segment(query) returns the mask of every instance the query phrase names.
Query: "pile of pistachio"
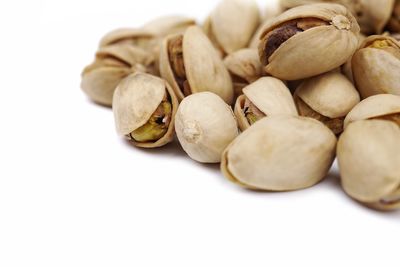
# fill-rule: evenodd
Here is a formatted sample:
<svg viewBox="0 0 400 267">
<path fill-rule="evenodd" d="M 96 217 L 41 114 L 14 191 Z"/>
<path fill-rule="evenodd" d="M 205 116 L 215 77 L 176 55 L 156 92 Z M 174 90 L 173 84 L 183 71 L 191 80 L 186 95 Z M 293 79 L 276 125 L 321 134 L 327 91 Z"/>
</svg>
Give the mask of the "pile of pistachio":
<svg viewBox="0 0 400 267">
<path fill-rule="evenodd" d="M 96 103 L 112 107 L 118 134 L 127 138 L 139 148 L 157 148 L 172 142 L 176 136 L 185 152 L 194 160 L 203 163 L 221 163 L 222 174 L 228 179 L 248 189 L 271 191 L 290 191 L 311 187 L 325 178 L 337 156 L 343 189 L 350 196 L 366 206 L 381 210 L 400 209 L 400 42 L 400 0 L 281 0 L 279 10 L 269 10 L 263 18 L 255 0 L 222 0 L 200 26 L 191 18 L 175 16 L 159 18 L 138 28 L 119 29 L 109 33 L 101 41 L 94 62 L 83 70 L 81 89 Z"/>
</svg>

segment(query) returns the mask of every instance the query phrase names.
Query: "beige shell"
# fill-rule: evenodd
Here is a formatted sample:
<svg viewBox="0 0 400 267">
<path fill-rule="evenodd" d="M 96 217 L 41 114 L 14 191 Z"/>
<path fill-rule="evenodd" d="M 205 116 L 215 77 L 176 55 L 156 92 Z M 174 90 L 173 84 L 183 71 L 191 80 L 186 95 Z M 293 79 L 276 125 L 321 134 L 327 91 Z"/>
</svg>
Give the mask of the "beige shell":
<svg viewBox="0 0 400 267">
<path fill-rule="evenodd" d="M 173 34 L 179 34 L 184 32 L 188 27 L 196 24 L 196 21 L 194 19 L 182 16 L 165 16 L 153 20 L 143 25 L 142 30 L 150 32 L 162 37 Z"/>
<path fill-rule="evenodd" d="M 388 26 L 389 31 L 393 33 L 400 33 L 400 1 L 398 0 L 396 0 L 392 15 L 387 26 Z M 400 40 L 400 39 L 396 39 L 399 40 Z"/>
<path fill-rule="evenodd" d="M 163 146 L 173 140 L 174 130 L 174 119 L 178 106 L 178 101 L 172 89 L 166 81 L 152 75 L 143 73 L 136 73 L 127 77 L 120 83 L 115 92 L 113 102 L 113 109 L 117 131 L 120 136 L 129 136 L 131 133 L 147 123 L 150 118 L 160 104 L 167 93 L 168 93 L 171 99 L 172 109 L 172 118 L 167 133 L 160 139 L 155 142 L 145 143 L 141 143 L 130 140 L 138 147 L 150 148 Z"/>
<path fill-rule="evenodd" d="M 300 5 L 311 4 L 322 2 L 329 3 L 334 3 L 343 5 L 346 7 L 353 13 L 361 27 L 362 32 L 366 34 L 381 33 L 383 30 L 391 15 L 394 0 L 328 0 L 280 0 L 281 6 L 286 9 L 295 7 Z"/>
<path fill-rule="evenodd" d="M 260 24 L 253 36 L 249 44 L 249 48 L 256 49 L 258 49 L 259 44 L 261 36 L 263 35 L 265 27 L 269 24 L 272 19 L 276 17 L 273 17 L 273 18 L 265 20 L 264 22 Z"/>
<path fill-rule="evenodd" d="M 244 87 L 262 77 L 264 72 L 259 59 L 258 52 L 256 49 L 241 49 L 229 55 L 224 59 L 224 63 L 229 72 L 230 72 L 235 90 L 235 95 L 239 96 L 242 94 L 242 90 Z"/>
<path fill-rule="evenodd" d="M 350 124 L 356 121 L 363 120 L 380 119 L 384 119 L 389 120 L 395 122 L 400 126 L 400 96 L 387 94 L 382 94 L 369 97 L 362 101 L 357 105 L 354 108 L 347 116 L 344 122 L 346 128 Z"/>
<path fill-rule="evenodd" d="M 335 156 L 336 138 L 330 130 L 317 120 L 302 117 L 286 116 L 273 116 L 262 119 L 240 135 L 225 151 L 222 158 L 221 167 L 223 173 L 226 178 L 245 187 L 252 189 L 275 191 L 285 191 L 296 190 L 313 186 L 326 176 L 333 162 Z"/>
<path fill-rule="evenodd" d="M 246 98 L 260 110 L 265 116 L 286 115 L 290 115 L 297 116 L 298 114 L 293 98 L 289 90 L 281 80 L 271 77 L 263 77 L 243 89 L 244 95 L 238 98 L 235 107 L 235 113 L 240 128 L 243 132 L 251 126 L 248 121 L 244 112 L 244 103 Z"/>
<path fill-rule="evenodd" d="M 362 98 L 366 98 L 373 95 L 387 93 L 400 95 L 400 44 L 393 38 L 386 36 L 369 36 L 364 42 L 362 46 L 354 55 L 352 61 L 352 67 L 354 79 L 357 87 L 361 94 Z M 392 47 L 390 51 L 371 47 L 376 42 L 386 42 Z"/>
<path fill-rule="evenodd" d="M 308 116 L 317 119 L 326 124 L 336 134 L 343 132 L 343 122 L 345 117 L 360 101 L 360 97 L 358 92 L 354 86 L 343 74 L 336 72 L 329 72 L 304 81 L 295 92 L 295 101 L 301 116 Z M 307 105 L 304 110 L 303 104 Z"/>
<path fill-rule="evenodd" d="M 311 77 L 330 71 L 344 64 L 348 59 L 356 50 L 358 46 L 358 41 L 359 27 L 353 15 L 344 6 L 333 4 L 314 4 L 310 5 L 300 6 L 287 11 L 269 22 L 264 29 L 259 47 L 260 59 L 265 67 L 265 71 L 275 77 L 285 80 L 298 80 Z M 308 18 L 317 19 L 328 24 L 321 26 L 317 26 L 296 34 L 284 42 L 267 58 L 264 40 L 272 30 L 274 30 L 284 23 Z"/>
<path fill-rule="evenodd" d="M 400 208 L 400 128 L 391 122 L 379 120 L 371 121 L 358 121 L 351 124 L 342 135 L 338 143 L 337 152 L 338 160 L 343 188 L 351 197 L 371 207 L 386 210 Z"/>
<path fill-rule="evenodd" d="M 234 92 L 231 78 L 222 60 L 208 38 L 198 26 L 192 26 L 188 28 L 183 36 L 183 42 L 182 46 L 183 52 L 183 58 L 187 80 L 193 93 L 208 91 L 217 94 L 229 104 L 232 104 Z M 169 41 L 177 36 L 169 36 L 164 41 L 161 49 L 160 58 L 160 68 L 161 76 L 170 83 L 180 101 L 185 97 L 178 84 L 171 66 L 170 57 L 168 50 Z"/>
<path fill-rule="evenodd" d="M 341 71 L 353 84 L 355 84 L 355 83 L 352 70 L 352 58 L 351 56 L 343 66 L 342 64 Z M 365 35 L 361 34 L 358 35 L 359 43 L 359 47 L 361 46 L 364 41 L 367 37 Z"/>
<path fill-rule="evenodd" d="M 122 45 L 113 45 L 100 48 L 96 55 L 96 60 L 90 65 L 85 68 L 82 75 L 81 89 L 95 102 L 107 106 L 111 106 L 114 92 L 119 82 L 130 74 L 139 71 L 153 72 L 154 62 L 154 57 L 149 53 L 139 48 L 124 44 Z"/>
<path fill-rule="evenodd" d="M 209 92 L 203 92 L 194 94 L 185 98 L 181 103 L 177 113 L 175 123 L 176 133 L 180 143 L 185 151 L 192 159 L 202 163 L 219 163 L 221 158 L 222 153 L 227 146 L 238 136 L 238 130 L 237 123 L 231 108 L 221 98 L 214 94 Z"/>
<path fill-rule="evenodd" d="M 218 5 L 211 15 L 205 26 L 206 32 L 212 41 L 214 41 L 216 47 L 221 49 L 225 54 L 229 54 L 246 47 L 249 43 L 260 22 L 260 10 L 255 0 L 222 0 Z"/>
</svg>

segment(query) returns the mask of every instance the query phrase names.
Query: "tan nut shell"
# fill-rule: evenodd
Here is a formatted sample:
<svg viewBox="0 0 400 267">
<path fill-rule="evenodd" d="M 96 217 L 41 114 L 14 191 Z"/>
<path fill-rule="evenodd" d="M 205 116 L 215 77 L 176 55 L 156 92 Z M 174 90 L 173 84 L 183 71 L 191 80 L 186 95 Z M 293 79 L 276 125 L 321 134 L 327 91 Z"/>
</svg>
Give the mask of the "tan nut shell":
<svg viewBox="0 0 400 267">
<path fill-rule="evenodd" d="M 186 97 L 181 103 L 177 113 L 175 123 L 176 133 L 181 145 L 186 152 L 192 159 L 202 163 L 216 163 L 220 162 L 221 156 L 224 149 L 238 136 L 238 127 L 233 113 L 231 107 L 226 104 L 221 98 L 214 94 L 209 92 L 202 92 Z"/>
<path fill-rule="evenodd" d="M 354 86 L 343 74 L 336 72 L 330 72 L 307 80 L 302 83 L 296 91 L 295 95 L 302 100 L 315 111 L 326 117 L 334 119 L 345 117 L 352 109 L 356 105 L 360 102 L 360 97 L 358 92 Z"/>
<path fill-rule="evenodd" d="M 339 139 L 337 151 L 338 159 L 343 188 L 353 198 L 363 203 L 370 205 L 375 208 L 384 209 L 389 209 L 400 208 L 400 201 L 392 205 L 385 205 L 380 201 L 383 199 L 397 193 L 399 200 L 400 200 L 400 160 L 400 129 L 394 123 L 380 120 L 374 120 L 372 121 L 360 121 L 352 123 L 345 131 Z"/>
<path fill-rule="evenodd" d="M 327 174 L 333 162 L 335 156 L 336 138 L 332 132 L 320 122 L 310 118 L 287 116 L 273 116 L 262 119 L 240 135 L 225 151 L 222 158 L 221 168 L 225 177 L 247 188 L 274 191 L 285 191 L 296 190 L 309 187 L 321 181 Z"/>
<path fill-rule="evenodd" d="M 387 93 L 400 95 L 400 59 L 388 52 L 381 49 L 372 48 L 366 47 L 371 43 L 378 40 L 386 40 L 398 49 L 400 54 L 400 44 L 393 38 L 386 36 L 369 36 L 364 42 L 362 46 L 354 55 L 352 61 L 352 67 L 354 79 L 357 87 L 361 94 L 362 98 L 366 98 L 373 95 Z"/>
<path fill-rule="evenodd" d="M 172 89 L 167 82 L 157 77 L 143 73 L 136 73 L 129 76 L 120 83 L 114 94 L 113 109 L 117 131 L 119 135 L 124 136 L 128 135 L 142 126 L 147 123 L 150 118 L 162 101 L 167 91 L 170 96 L 172 103 L 172 119 L 167 133 L 160 139 L 152 143 L 141 143 L 133 141 L 136 146 L 147 148 L 159 147 L 164 145 L 173 140 L 174 128 L 174 119 L 178 106 L 178 101 Z"/>
<path fill-rule="evenodd" d="M 193 94 L 195 93 L 207 91 L 212 92 L 220 96 L 223 100 L 229 104 L 232 104 L 234 92 L 231 78 L 222 60 L 208 38 L 198 26 L 191 26 L 186 31 L 183 38 L 183 53 L 186 75 Z M 176 81 L 170 64 L 168 52 L 168 42 L 172 37 L 167 37 L 164 41 L 161 49 L 160 58 L 160 68 L 161 76 L 170 83 L 180 102 L 184 97 Z"/>
<path fill-rule="evenodd" d="M 227 54 L 231 53 L 246 47 L 260 23 L 260 10 L 255 0 L 222 0 L 210 16 L 210 31 L 209 35 L 213 35 L 209 38 L 217 42 L 217 47 L 221 47 L 223 51 Z"/>
<path fill-rule="evenodd" d="M 142 29 L 130 28 L 121 28 L 112 31 L 108 33 L 101 39 L 100 43 L 100 47 L 102 47 L 115 44 L 122 44 L 126 43 L 130 44 L 140 41 L 138 42 L 143 42 L 144 44 L 153 43 L 155 36 L 156 38 L 155 34 L 147 30 Z M 142 47 L 140 48 L 144 48 L 146 47 Z"/>
<path fill-rule="evenodd" d="M 196 21 L 194 19 L 182 16 L 164 16 L 151 21 L 145 24 L 142 28 L 144 30 L 153 33 L 158 36 L 162 37 L 167 35 L 183 33 L 188 27 L 196 24 Z"/>
<path fill-rule="evenodd" d="M 328 22 L 332 25 L 324 26 L 319 26 L 297 34 L 292 37 L 285 42 L 273 53 L 269 59 L 269 64 L 265 66 L 265 71 L 275 77 L 285 80 L 298 80 L 318 75 L 332 70 L 344 64 L 355 51 L 358 47 L 358 41 L 359 27 L 353 15 L 344 6 L 333 4 L 314 4 L 310 5 L 300 6 L 289 10 L 267 23 L 263 33 L 261 39 L 273 29 L 286 22 L 301 18 L 317 18 Z M 260 51 L 260 58 L 265 58 L 265 52 L 263 47 L 259 47 Z"/>
<path fill-rule="evenodd" d="M 367 98 L 354 107 L 354 109 L 349 113 L 345 119 L 345 128 L 350 124 L 356 121 L 363 120 L 367 120 L 387 116 L 391 115 L 400 114 L 400 96 L 393 95 L 387 94 L 380 94 L 382 95 L 377 95 Z"/>
<path fill-rule="evenodd" d="M 290 115 L 297 116 L 298 113 L 290 91 L 283 82 L 278 79 L 271 77 L 263 77 L 243 89 L 244 96 L 248 98 L 255 106 L 267 116 L 284 115 Z M 235 108 L 235 114 L 238 120 L 241 131 L 244 131 L 250 127 L 243 110 L 244 97 L 240 97 L 237 101 Z"/>
</svg>

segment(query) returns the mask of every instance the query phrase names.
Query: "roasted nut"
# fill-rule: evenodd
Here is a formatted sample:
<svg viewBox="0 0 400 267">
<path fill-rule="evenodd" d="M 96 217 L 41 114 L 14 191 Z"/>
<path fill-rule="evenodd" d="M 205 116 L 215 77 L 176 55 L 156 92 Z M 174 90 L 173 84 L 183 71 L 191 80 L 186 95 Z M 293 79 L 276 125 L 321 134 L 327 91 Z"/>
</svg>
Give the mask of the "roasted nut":
<svg viewBox="0 0 400 267">
<path fill-rule="evenodd" d="M 309 187 L 321 181 L 327 174 L 333 162 L 335 156 L 336 138 L 332 132 L 321 123 L 316 120 L 309 118 L 277 115 L 265 118 L 256 123 L 242 134 L 230 144 L 223 154 L 221 168 L 225 177 L 242 186 L 252 189 L 275 191 L 285 191 L 296 190 Z"/>
<path fill-rule="evenodd" d="M 319 120 L 332 130 L 334 134 L 339 135 L 343 130 L 343 126 L 345 117 L 360 101 L 360 97 L 358 92 L 351 82 L 342 74 L 337 72 L 330 72 L 304 81 L 295 92 L 295 101 L 300 115 L 313 118 Z"/>
<path fill-rule="evenodd" d="M 343 187 L 347 194 L 358 201 L 376 209 L 387 210 L 396 209 L 400 208 L 400 128 L 391 122 L 380 120 L 374 120 L 372 121 L 358 121 L 350 124 L 340 138 L 338 144 L 337 153 L 341 177 Z"/>
<path fill-rule="evenodd" d="M 359 50 L 353 55 L 352 64 L 353 74 L 357 89 L 358 89 L 363 99 L 373 95 L 386 93 L 400 95 L 400 44 L 393 38 L 386 36 L 369 36 L 364 42 Z"/>
<path fill-rule="evenodd" d="M 233 82 L 234 92 L 235 90 L 235 96 L 238 96 L 242 94 L 242 89 L 251 83 L 263 76 L 263 69 L 259 60 L 258 53 L 256 49 L 242 49 L 229 55 L 224 59 L 224 63 L 230 74 Z"/>
<path fill-rule="evenodd" d="M 192 26 L 187 29 L 184 35 L 176 35 L 167 37 L 163 43 L 160 55 L 160 68 L 161 76 L 170 83 L 180 102 L 184 97 L 194 93 L 208 91 L 215 93 L 224 99 L 228 104 L 232 103 L 234 94 L 233 90 L 232 81 L 228 72 L 223 62 L 207 37 L 198 26 Z"/>
<path fill-rule="evenodd" d="M 184 33 L 187 28 L 196 24 L 196 21 L 193 19 L 181 16 L 164 16 L 166 17 L 161 17 L 151 21 L 142 26 L 142 30 L 150 32 L 159 37 L 165 37 L 169 35 L 176 34 L 180 34 Z"/>
<path fill-rule="evenodd" d="M 214 94 L 209 92 L 203 92 L 190 95 L 182 101 L 176 115 L 175 127 L 177 136 L 181 145 L 188 155 L 194 160 L 203 163 L 216 163 L 220 162 L 222 153 L 227 146 L 237 137 L 238 133 L 237 123 L 231 108 L 221 98 Z"/>
<path fill-rule="evenodd" d="M 291 93 L 284 83 L 278 79 L 271 77 L 263 77 L 243 89 L 244 95 L 240 96 L 237 101 L 235 107 L 235 114 L 237 118 L 240 130 L 244 131 L 257 121 L 267 116 L 284 115 L 290 115 L 297 116 L 298 114 Z"/>
<path fill-rule="evenodd" d="M 343 6 L 334 4 L 315 4 L 300 6 L 289 10 L 269 22 L 264 29 L 259 46 L 259 53 L 261 62 L 265 67 L 265 71 L 275 77 L 285 80 L 298 80 L 318 75 L 330 71 L 339 67 L 346 62 L 351 55 L 355 52 L 358 46 L 358 41 L 359 27 L 353 15 Z"/>
<path fill-rule="evenodd" d="M 203 28 L 206 33 L 217 49 L 219 49 L 222 55 L 229 54 L 246 47 L 249 43 L 260 22 L 260 11 L 255 0 L 222 0 L 206 21 Z"/>
<path fill-rule="evenodd" d="M 353 122 L 361 120 L 366 120 L 379 119 L 388 120 L 397 123 L 400 127 L 400 96 L 387 94 L 378 95 L 372 96 L 362 101 L 357 105 L 353 109 L 347 116 L 344 122 L 345 128 Z"/>
<path fill-rule="evenodd" d="M 343 66 L 342 64 L 341 71 L 353 84 L 355 84 L 352 69 L 352 58 L 351 56 Z M 361 34 L 358 35 L 359 43 L 359 48 L 367 37 L 365 35 Z"/>
<path fill-rule="evenodd" d="M 128 28 L 120 28 L 122 29 L 117 29 L 110 32 L 104 36 L 100 42 L 100 48 L 111 45 L 116 45 L 127 44 L 136 47 L 140 48 L 149 52 L 153 52 L 154 48 L 157 44 L 158 40 L 156 34 L 144 29 Z"/>
<path fill-rule="evenodd" d="M 392 10 L 393 6 L 394 0 L 327 0 L 280 0 L 281 6 L 286 9 L 295 7 L 300 5 L 320 3 L 320 2 L 341 4 L 342 5 L 349 9 L 356 18 L 361 28 L 361 31 L 366 34 L 380 34 L 383 30 L 391 15 Z"/>
<path fill-rule="evenodd" d="M 178 106 L 178 101 L 171 87 L 164 80 L 148 74 L 142 73 L 137 73 L 129 76 L 120 83 L 115 92 L 113 102 L 113 108 L 116 126 L 118 134 L 126 137 L 139 147 L 148 148 L 160 147 L 172 141 L 174 133 L 174 119 Z"/>
<path fill-rule="evenodd" d="M 392 15 L 390 19 L 388 24 L 388 28 L 391 32 L 396 33 L 400 33 L 400 1 L 398 0 L 396 0 Z"/>
<path fill-rule="evenodd" d="M 122 45 L 113 45 L 101 48 L 97 53 L 95 62 L 85 68 L 82 75 L 81 89 L 95 102 L 107 106 L 111 106 L 114 92 L 120 81 L 129 75 L 137 71 L 152 73 L 156 73 L 154 57 L 149 53 L 139 48 L 124 44 Z"/>
</svg>

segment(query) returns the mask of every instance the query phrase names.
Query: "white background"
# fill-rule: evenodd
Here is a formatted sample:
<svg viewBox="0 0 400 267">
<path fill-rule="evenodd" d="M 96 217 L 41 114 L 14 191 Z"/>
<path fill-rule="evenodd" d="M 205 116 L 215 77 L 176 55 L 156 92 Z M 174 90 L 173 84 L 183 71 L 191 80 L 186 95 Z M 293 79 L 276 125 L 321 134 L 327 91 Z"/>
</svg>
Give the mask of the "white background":
<svg viewBox="0 0 400 267">
<path fill-rule="evenodd" d="M 57 267 L 62 266 L 119 266 L 175 266 L 386 266 L 399 266 L 400 212 L 381 213 L 370 210 L 349 199 L 341 190 L 338 176 L 335 171 L 323 182 L 311 189 L 289 193 L 263 193 L 246 191 L 225 180 L 219 172 L 219 166 L 205 166 L 191 161 L 176 142 L 160 150 L 147 151 L 134 148 L 115 134 L 112 111 L 91 103 L 79 89 L 80 71 L 92 60 L 99 40 L 103 34 L 117 27 L 139 26 L 145 22 L 160 15 L 175 14 L 186 14 L 202 20 L 215 5 L 215 1 L 108 0 L 64 1 L 50 0 L 46 1 L 2 1 L 1 29 L 0 178 L 0 267 L 23 266 Z"/>
</svg>

